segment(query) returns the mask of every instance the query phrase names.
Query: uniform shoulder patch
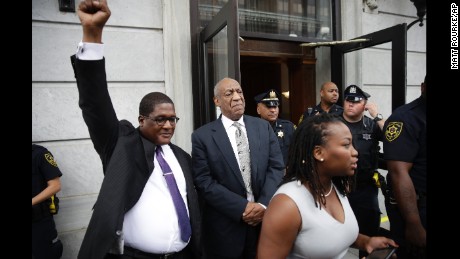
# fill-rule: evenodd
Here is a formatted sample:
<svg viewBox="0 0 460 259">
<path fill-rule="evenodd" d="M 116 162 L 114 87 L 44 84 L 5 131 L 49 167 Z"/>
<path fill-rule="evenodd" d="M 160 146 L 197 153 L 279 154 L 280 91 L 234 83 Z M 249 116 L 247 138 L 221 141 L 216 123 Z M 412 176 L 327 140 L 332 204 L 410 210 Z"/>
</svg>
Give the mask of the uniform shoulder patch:
<svg viewBox="0 0 460 259">
<path fill-rule="evenodd" d="M 298 124 L 300 125 L 300 124 L 303 120 L 304 115 L 302 114 L 299 120 Z"/>
<path fill-rule="evenodd" d="M 386 128 L 385 134 L 385 138 L 390 142 L 398 138 L 403 129 L 403 122 L 389 122 Z"/>
<path fill-rule="evenodd" d="M 44 155 L 44 156 L 47 162 L 52 165 L 56 167 L 57 167 L 57 164 L 55 160 L 54 159 L 54 158 L 51 153 L 49 153 L 49 152 Z"/>
</svg>

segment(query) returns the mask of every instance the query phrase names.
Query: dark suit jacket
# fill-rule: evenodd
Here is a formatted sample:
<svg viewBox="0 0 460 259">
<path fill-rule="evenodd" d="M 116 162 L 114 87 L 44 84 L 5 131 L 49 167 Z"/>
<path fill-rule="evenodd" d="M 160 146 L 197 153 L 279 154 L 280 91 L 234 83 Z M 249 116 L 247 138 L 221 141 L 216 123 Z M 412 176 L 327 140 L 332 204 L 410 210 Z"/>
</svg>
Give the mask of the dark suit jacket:
<svg viewBox="0 0 460 259">
<path fill-rule="evenodd" d="M 72 56 L 72 62 L 79 92 L 79 104 L 93 144 L 102 161 L 105 176 L 96 202 L 92 216 L 79 252 L 78 258 L 86 259 L 95 258 L 103 258 L 109 251 L 116 254 L 121 252 L 124 214 L 134 206 L 140 197 L 153 168 L 154 144 L 141 137 L 139 130 L 126 120 L 118 121 L 107 88 L 105 69 L 105 60 L 91 61 L 79 60 Z M 192 237 L 186 251 L 193 251 L 196 259 L 200 257 L 200 229 L 201 221 L 197 194 L 194 188 L 191 167 L 191 156 L 176 145 L 169 144 L 183 171 L 186 182 L 187 198 L 192 230 Z"/>
<path fill-rule="evenodd" d="M 242 221 L 242 215 L 248 202 L 243 180 L 237 160 L 222 122 L 220 118 L 197 129 L 192 135 L 192 158 L 194 182 L 200 196 L 204 199 L 203 210 L 203 243 L 204 249 L 215 255 L 233 257 L 241 255 L 244 247 L 248 225 Z M 282 178 L 284 166 L 282 154 L 276 137 L 271 126 L 267 121 L 244 114 L 244 118 L 250 150 L 251 164 L 252 186 L 255 201 L 267 206 Z"/>
</svg>

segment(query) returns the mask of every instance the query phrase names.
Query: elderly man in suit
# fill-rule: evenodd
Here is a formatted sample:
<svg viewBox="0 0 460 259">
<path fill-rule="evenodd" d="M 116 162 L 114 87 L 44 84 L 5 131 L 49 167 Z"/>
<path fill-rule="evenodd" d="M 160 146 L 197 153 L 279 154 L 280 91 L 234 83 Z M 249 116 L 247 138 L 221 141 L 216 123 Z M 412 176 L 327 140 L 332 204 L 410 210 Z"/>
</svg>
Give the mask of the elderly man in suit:
<svg viewBox="0 0 460 259">
<path fill-rule="evenodd" d="M 266 207 L 282 179 L 284 164 L 282 154 L 276 137 L 270 124 L 266 121 L 252 116 L 244 115 L 245 103 L 242 88 L 238 82 L 230 78 L 224 78 L 214 86 L 214 104 L 221 109 L 222 115 L 216 120 L 205 125 L 193 132 L 192 137 L 192 158 L 194 182 L 200 196 L 203 200 L 203 236 L 204 258 L 227 258 L 238 259 L 255 258 L 258 236 L 260 232 L 260 223 L 263 218 Z"/>
<path fill-rule="evenodd" d="M 122 259 L 139 258 L 201 258 L 200 249 L 200 215 L 198 197 L 193 185 L 191 166 L 191 156 L 183 150 L 170 142 L 179 119 L 176 115 L 174 105 L 171 99 L 163 93 L 155 92 L 145 95 L 139 104 L 139 127 L 135 128 L 131 123 L 125 120 L 118 120 L 108 92 L 103 54 L 102 34 L 103 28 L 110 16 L 110 11 L 105 0 L 80 2 L 78 14 L 83 27 L 83 39 L 78 48 L 76 55 L 71 57 L 79 93 L 79 104 L 93 144 L 103 163 L 104 179 L 78 257 L 84 259 L 118 258 Z"/>
</svg>

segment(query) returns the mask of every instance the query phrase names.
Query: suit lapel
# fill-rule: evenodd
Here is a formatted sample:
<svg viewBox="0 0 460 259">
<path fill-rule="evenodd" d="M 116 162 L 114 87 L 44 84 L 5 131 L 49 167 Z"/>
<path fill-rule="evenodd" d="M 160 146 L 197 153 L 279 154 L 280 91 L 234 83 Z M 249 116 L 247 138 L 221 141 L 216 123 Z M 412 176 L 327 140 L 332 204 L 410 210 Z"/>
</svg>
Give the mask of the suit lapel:
<svg viewBox="0 0 460 259">
<path fill-rule="evenodd" d="M 139 172 L 141 172 L 144 176 L 143 180 L 145 181 L 150 175 L 153 170 L 153 155 L 151 158 L 151 161 L 145 159 L 147 154 L 146 155 L 145 148 L 148 147 L 148 142 L 144 147 L 144 141 L 147 142 L 149 141 L 145 139 L 140 135 L 139 131 L 136 132 L 139 133 L 133 136 L 133 141 L 132 145 L 133 155 L 130 157 L 133 157 L 137 166 L 139 167 Z M 150 167 L 149 163 L 152 163 L 152 170 L 150 171 L 149 172 L 149 167 Z M 129 150 L 129 144 L 125 149 Z M 140 137 L 141 141 L 138 141 Z"/>
<path fill-rule="evenodd" d="M 182 157 L 176 149 L 176 146 L 169 144 L 175 156 L 178 161 L 183 172 L 184 177 L 186 181 L 187 194 L 188 193 L 193 189 L 193 181 L 192 174 L 190 170 L 190 166 L 187 162 L 187 160 Z"/>
<path fill-rule="evenodd" d="M 213 129 L 214 133 L 213 134 L 213 138 L 216 143 L 217 147 L 222 153 L 224 158 L 234 174 L 237 176 L 242 187 L 245 187 L 241 172 L 233 150 L 228 136 L 226 131 L 221 120 L 222 119 L 218 119 L 214 122 Z"/>
<path fill-rule="evenodd" d="M 127 174 L 123 171 L 119 171 L 125 178 L 126 183 L 124 185 L 127 194 L 126 199 L 126 207 L 128 210 L 132 208 L 138 200 L 142 193 L 144 187 L 153 170 L 153 156 L 151 157 L 150 161 L 146 159 L 147 153 L 146 155 L 145 148 L 149 149 L 148 144 L 143 142 L 149 142 L 142 137 L 137 130 L 136 134 L 126 137 L 123 150 L 128 153 L 126 156 L 134 160 L 136 170 L 130 170 L 131 174 Z M 121 166 L 115 170 L 120 170 L 123 166 Z M 149 169 L 151 163 L 152 170 Z M 114 156 L 112 159 L 116 159 Z"/>
<path fill-rule="evenodd" d="M 257 161 L 258 156 L 257 155 L 260 148 L 260 138 L 259 133 L 257 129 L 258 129 L 255 122 L 250 122 L 251 118 L 245 115 L 244 116 L 244 120 L 247 133 L 248 141 L 250 150 L 251 168 L 251 173 L 252 179 L 257 179 L 258 168 L 257 165 L 258 159 Z"/>
<path fill-rule="evenodd" d="M 152 172 L 153 172 L 154 166 L 154 158 L 155 148 L 154 144 L 149 141 L 143 137 L 141 135 L 140 137 L 142 140 L 143 147 L 145 151 L 145 157 L 148 167 L 149 173 Z"/>
</svg>

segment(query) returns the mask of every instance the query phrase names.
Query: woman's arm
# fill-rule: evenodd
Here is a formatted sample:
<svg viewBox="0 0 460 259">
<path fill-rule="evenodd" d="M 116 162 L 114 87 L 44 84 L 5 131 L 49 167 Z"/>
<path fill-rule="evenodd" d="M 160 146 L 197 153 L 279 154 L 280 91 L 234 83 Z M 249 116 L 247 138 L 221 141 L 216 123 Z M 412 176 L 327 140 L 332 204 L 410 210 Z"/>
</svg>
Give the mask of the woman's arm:
<svg viewBox="0 0 460 259">
<path fill-rule="evenodd" d="M 285 259 L 291 250 L 294 242 L 301 227 L 301 218 L 298 207 L 293 200 L 284 194 L 278 194 L 273 197 L 269 204 L 262 221 L 262 228 L 258 244 L 257 254 L 257 258 L 270 259 Z"/>
</svg>

